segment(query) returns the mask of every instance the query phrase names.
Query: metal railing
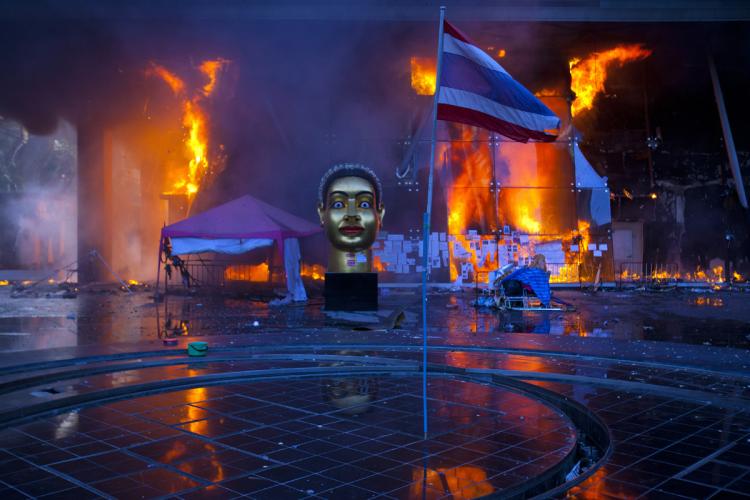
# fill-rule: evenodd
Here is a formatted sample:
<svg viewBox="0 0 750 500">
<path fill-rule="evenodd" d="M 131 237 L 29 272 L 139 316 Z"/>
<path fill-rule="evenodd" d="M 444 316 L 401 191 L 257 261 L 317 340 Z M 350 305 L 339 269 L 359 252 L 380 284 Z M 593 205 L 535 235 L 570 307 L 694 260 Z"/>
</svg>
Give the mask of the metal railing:
<svg viewBox="0 0 750 500">
<path fill-rule="evenodd" d="M 185 262 L 185 267 L 190 275 L 189 282 L 189 287 L 222 287 L 232 283 L 244 282 L 268 283 L 272 281 L 278 270 L 274 267 L 269 268 L 267 278 L 263 279 L 262 273 L 257 270 L 257 265 L 212 260 L 208 261 L 193 260 Z M 167 281 L 167 285 L 184 287 L 184 282 L 179 269 L 173 268 L 171 277 Z"/>
</svg>

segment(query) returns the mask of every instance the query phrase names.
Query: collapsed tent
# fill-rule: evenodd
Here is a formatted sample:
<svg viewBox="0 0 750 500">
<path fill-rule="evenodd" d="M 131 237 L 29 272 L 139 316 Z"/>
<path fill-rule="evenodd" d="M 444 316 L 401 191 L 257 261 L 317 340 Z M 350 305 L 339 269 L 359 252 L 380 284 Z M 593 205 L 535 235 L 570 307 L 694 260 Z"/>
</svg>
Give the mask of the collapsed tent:
<svg viewBox="0 0 750 500">
<path fill-rule="evenodd" d="M 185 255 L 209 252 L 222 254 L 237 255 L 259 248 L 271 246 L 275 241 L 277 250 L 283 256 L 287 286 L 292 299 L 296 301 L 306 300 L 306 294 L 300 275 L 300 250 L 297 238 L 312 235 L 322 230 L 314 224 L 248 195 L 239 198 L 165 227 L 161 231 L 160 247 L 166 238 L 170 239 L 173 255 Z"/>
<path fill-rule="evenodd" d="M 545 307 L 549 307 L 551 298 L 551 292 L 549 282 L 549 274 L 545 271 L 538 268 L 525 266 L 514 271 L 506 277 L 502 279 L 501 283 L 505 286 L 513 282 L 517 282 L 524 286 L 529 288 Z"/>
</svg>

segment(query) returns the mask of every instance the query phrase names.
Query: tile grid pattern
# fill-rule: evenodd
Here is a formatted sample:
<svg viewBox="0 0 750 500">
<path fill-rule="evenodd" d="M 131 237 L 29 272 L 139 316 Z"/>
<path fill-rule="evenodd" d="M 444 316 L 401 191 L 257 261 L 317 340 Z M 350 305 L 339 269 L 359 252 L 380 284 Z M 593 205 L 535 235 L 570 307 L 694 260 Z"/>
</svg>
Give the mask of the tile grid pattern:
<svg viewBox="0 0 750 500">
<path fill-rule="evenodd" d="M 529 381 L 566 395 L 584 404 L 602 418 L 612 431 L 614 442 L 614 453 L 606 465 L 593 476 L 569 492 L 573 498 L 618 498 L 627 497 L 662 498 L 731 498 L 750 497 L 750 413 L 737 411 L 728 412 L 708 404 L 616 391 L 595 391 L 596 395 L 592 397 L 591 392 L 572 385 L 559 383 L 553 384 Z"/>
<path fill-rule="evenodd" d="M 419 416 L 418 379 L 389 377 L 367 380 L 287 381 L 192 389 L 131 400 L 70 412 L 2 432 L 0 438 L 4 451 L 0 459 L 0 467 L 15 473 L 0 475 L 6 493 L 56 497 L 129 496 L 156 497 L 178 493 L 186 498 L 211 496 L 230 497 L 251 493 L 254 498 L 321 496 L 329 498 L 345 495 L 367 498 L 385 492 L 395 498 L 405 498 L 424 490 L 435 498 L 464 491 L 468 496 L 509 487 L 537 474 L 563 458 L 576 439 L 565 417 L 524 397 L 480 384 L 437 378 L 430 387 L 434 438 L 426 443 L 420 442 L 421 420 Z M 365 395 L 371 400 L 369 410 L 359 413 L 360 406 L 337 407 L 341 400 Z M 337 401 L 338 391 L 346 395 Z"/>
</svg>

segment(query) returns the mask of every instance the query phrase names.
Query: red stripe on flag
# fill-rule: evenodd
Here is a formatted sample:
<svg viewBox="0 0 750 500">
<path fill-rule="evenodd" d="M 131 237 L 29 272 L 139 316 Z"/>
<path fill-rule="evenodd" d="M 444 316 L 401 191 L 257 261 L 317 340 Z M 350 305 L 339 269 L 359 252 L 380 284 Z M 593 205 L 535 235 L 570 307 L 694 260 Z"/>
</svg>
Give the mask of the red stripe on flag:
<svg viewBox="0 0 750 500">
<path fill-rule="evenodd" d="M 531 140 L 543 142 L 551 142 L 555 140 L 557 136 L 524 128 L 475 110 L 469 109 L 447 104 L 439 103 L 438 105 L 437 118 L 441 120 L 456 122 L 487 129 L 498 133 L 514 141 L 521 142 L 527 142 Z"/>
<path fill-rule="evenodd" d="M 476 45 L 465 35 L 455 27 L 446 20 L 444 22 L 444 33 L 448 33 L 453 37 L 464 42 L 472 45 Z"/>
</svg>

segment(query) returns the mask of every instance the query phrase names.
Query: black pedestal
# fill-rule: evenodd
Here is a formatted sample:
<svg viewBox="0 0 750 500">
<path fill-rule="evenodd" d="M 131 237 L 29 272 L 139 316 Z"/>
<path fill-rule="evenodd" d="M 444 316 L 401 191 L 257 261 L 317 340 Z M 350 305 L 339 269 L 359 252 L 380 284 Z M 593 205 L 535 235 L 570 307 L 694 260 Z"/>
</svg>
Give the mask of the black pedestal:
<svg viewBox="0 0 750 500">
<path fill-rule="evenodd" d="M 378 309 L 378 273 L 326 273 L 324 290 L 325 306 L 325 311 L 370 311 Z"/>
</svg>

